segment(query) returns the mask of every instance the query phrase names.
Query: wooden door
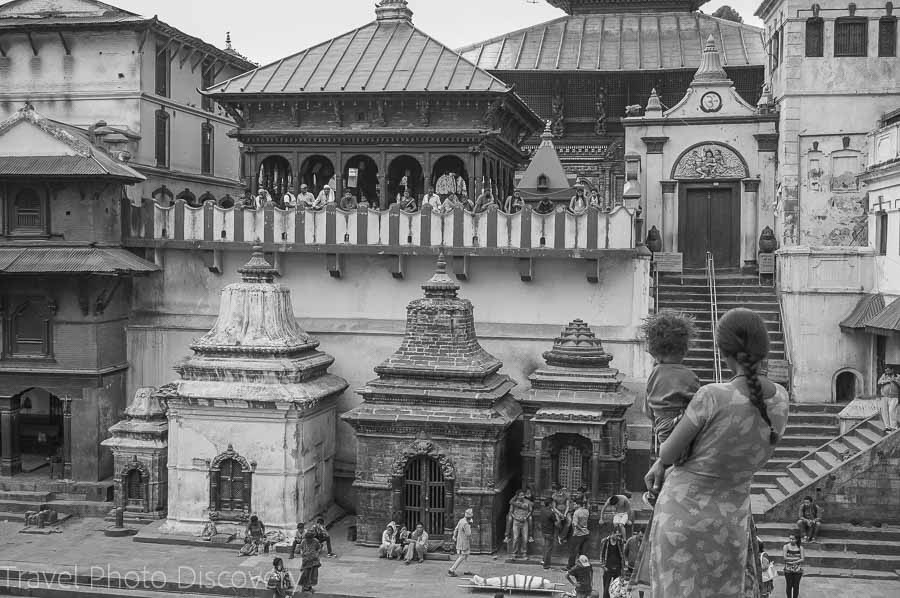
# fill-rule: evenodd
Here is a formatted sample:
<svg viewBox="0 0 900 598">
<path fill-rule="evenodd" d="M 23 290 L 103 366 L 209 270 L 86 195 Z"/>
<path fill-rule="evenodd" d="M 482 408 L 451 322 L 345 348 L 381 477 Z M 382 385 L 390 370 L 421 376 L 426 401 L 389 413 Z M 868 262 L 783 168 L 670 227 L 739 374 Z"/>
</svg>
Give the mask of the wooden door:
<svg viewBox="0 0 900 598">
<path fill-rule="evenodd" d="M 679 218 L 679 249 L 683 254 L 685 267 L 700 268 L 705 266 L 707 252 L 713 252 L 716 268 L 736 267 L 740 265 L 740 197 L 731 186 L 704 188 L 687 188 L 680 203 Z"/>
<path fill-rule="evenodd" d="M 406 467 L 404 486 L 404 523 L 409 530 L 413 530 L 418 523 L 422 523 L 429 535 L 434 536 L 443 534 L 446 512 L 445 480 L 439 464 L 435 459 L 425 456 L 420 456 L 409 461 Z"/>
</svg>

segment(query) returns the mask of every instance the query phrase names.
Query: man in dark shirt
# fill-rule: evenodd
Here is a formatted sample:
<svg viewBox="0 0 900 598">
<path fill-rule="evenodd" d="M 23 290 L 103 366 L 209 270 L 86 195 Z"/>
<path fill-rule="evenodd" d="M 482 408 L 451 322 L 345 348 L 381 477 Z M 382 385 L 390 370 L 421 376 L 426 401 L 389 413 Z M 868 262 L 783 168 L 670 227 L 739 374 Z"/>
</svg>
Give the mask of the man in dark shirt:
<svg viewBox="0 0 900 598">
<path fill-rule="evenodd" d="M 575 565 L 566 571 L 566 578 L 571 584 L 575 586 L 575 594 L 576 598 L 590 598 L 592 591 L 592 584 L 593 570 L 586 555 L 580 555 Z"/>
<path fill-rule="evenodd" d="M 548 498 L 543 500 L 543 507 L 540 512 L 539 517 L 539 523 L 543 538 L 544 546 L 544 554 L 542 564 L 544 569 L 551 569 L 551 560 L 553 548 L 557 540 L 556 535 L 556 518 L 552 508 L 553 500 Z"/>
<path fill-rule="evenodd" d="M 622 569 L 625 562 L 621 533 L 617 530 L 602 541 L 600 550 L 601 566 L 604 572 L 603 578 L 604 598 L 610 598 L 609 587 L 611 582 L 622 575 Z"/>
</svg>

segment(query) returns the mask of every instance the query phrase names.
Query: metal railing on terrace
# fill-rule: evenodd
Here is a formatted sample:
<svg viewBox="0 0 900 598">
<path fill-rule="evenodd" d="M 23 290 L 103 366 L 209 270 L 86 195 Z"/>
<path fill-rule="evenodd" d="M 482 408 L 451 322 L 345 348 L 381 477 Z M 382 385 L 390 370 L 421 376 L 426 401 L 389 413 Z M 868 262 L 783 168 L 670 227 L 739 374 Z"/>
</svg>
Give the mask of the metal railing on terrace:
<svg viewBox="0 0 900 598">
<path fill-rule="evenodd" d="M 238 207 L 223 209 L 210 202 L 200 207 L 192 207 L 177 199 L 171 207 L 148 201 L 138 208 L 126 200 L 123 205 L 125 245 L 136 247 L 171 247 L 225 249 L 234 244 L 263 244 L 278 251 L 350 253 L 370 249 L 390 253 L 415 253 L 418 248 L 456 248 L 471 254 L 547 255 L 634 249 L 641 236 L 642 221 L 639 212 L 620 206 L 607 214 L 593 207 L 578 215 L 561 208 L 549 214 L 540 214 L 527 207 L 516 214 L 507 214 L 492 207 L 480 213 L 474 213 L 458 208 L 446 213 L 437 212 L 427 205 L 415 213 L 402 212 L 396 204 L 384 211 L 361 208 L 345 212 L 332 203 L 322 210 L 281 209 L 271 203 L 258 210 Z"/>
</svg>

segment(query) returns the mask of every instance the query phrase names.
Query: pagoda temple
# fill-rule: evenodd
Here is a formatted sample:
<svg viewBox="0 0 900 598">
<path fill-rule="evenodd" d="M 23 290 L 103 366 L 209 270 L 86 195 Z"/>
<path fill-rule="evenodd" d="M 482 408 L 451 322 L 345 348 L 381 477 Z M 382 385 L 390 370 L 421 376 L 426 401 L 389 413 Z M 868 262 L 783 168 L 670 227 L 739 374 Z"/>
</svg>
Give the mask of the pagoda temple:
<svg viewBox="0 0 900 598">
<path fill-rule="evenodd" d="M 607 206 L 621 204 L 625 179 L 623 116 L 640 114 L 652 89 L 656 89 L 664 108 L 674 106 L 685 94 L 700 63 L 705 40 L 712 34 L 722 51 L 723 64 L 738 93 L 753 106 L 760 96 L 767 61 L 762 29 L 705 15 L 697 10 L 709 0 L 546 0 L 566 12 L 566 16 L 461 48 L 462 56 L 516 88 L 528 105 L 552 124 L 555 146 L 567 172 L 577 173 L 581 182 L 598 191 Z M 523 148 L 531 154 L 537 150 L 541 140 L 532 136 Z"/>
<path fill-rule="evenodd" d="M 375 9 L 377 19 L 345 34 L 216 85 L 204 92 L 227 110 L 239 124 L 235 135 L 243 144 L 242 175 L 252 193 L 263 187 L 279 202 L 286 192 L 297 193 L 303 183 L 315 195 L 327 184 L 340 196 L 347 190 L 371 207 L 385 208 L 407 190 L 419 200 L 430 185 L 443 195 L 474 196 L 487 188 L 504 197 L 512 190 L 516 167 L 528 157 L 520 150 L 522 142 L 542 127 L 542 121 L 508 85 L 416 28 L 406 0 L 382 0 Z"/>
<path fill-rule="evenodd" d="M 335 449 L 336 399 L 347 388 L 347 381 L 326 371 L 335 358 L 317 350 L 319 342 L 296 325 L 289 289 L 274 282 L 275 271 L 257 247 L 250 261 L 240 271 L 243 280 L 223 288 L 218 318 L 210 332 L 190 345 L 194 353 L 175 367 L 182 380 L 161 387 L 158 394 L 167 402 L 169 422 L 169 487 L 167 533 L 199 531 L 207 520 L 214 520 L 220 531 L 242 530 L 251 515 L 256 513 L 269 529 L 293 530 L 296 524 L 326 511 L 333 499 L 333 458 Z"/>
<path fill-rule="evenodd" d="M 364 403 L 340 416 L 353 427 L 357 438 L 356 488 L 358 542 L 369 545 L 378 544 L 385 525 L 392 520 L 412 528 L 421 521 L 432 538 L 449 539 L 456 521 L 470 507 L 474 512 L 472 552 L 491 552 L 503 538 L 507 502 L 511 497 L 517 475 L 518 438 L 510 430 L 522 411 L 511 391 L 515 384 L 508 376 L 497 373 L 503 364 L 479 345 L 475 330 L 472 303 L 457 296 L 459 285 L 447 275 L 443 254 L 439 255 L 435 275 L 423 285 L 424 298 L 413 300 L 407 307 L 407 326 L 403 344 L 393 355 L 374 369 L 379 376 L 358 391 Z"/>
</svg>

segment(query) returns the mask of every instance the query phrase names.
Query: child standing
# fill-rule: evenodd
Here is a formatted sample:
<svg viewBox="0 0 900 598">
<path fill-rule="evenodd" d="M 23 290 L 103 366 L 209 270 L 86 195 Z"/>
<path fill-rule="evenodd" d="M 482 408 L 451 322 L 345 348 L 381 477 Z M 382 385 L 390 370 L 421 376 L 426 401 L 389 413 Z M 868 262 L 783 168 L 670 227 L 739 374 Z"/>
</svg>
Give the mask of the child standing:
<svg viewBox="0 0 900 598">
<path fill-rule="evenodd" d="M 683 362 L 695 333 L 693 322 L 689 317 L 669 310 L 664 310 L 644 321 L 643 329 L 648 345 L 648 351 L 654 359 L 656 363 L 648 379 L 645 412 L 653 421 L 654 445 L 654 455 L 658 454 L 659 448 L 672 432 L 700 385 L 699 379 Z"/>
</svg>

